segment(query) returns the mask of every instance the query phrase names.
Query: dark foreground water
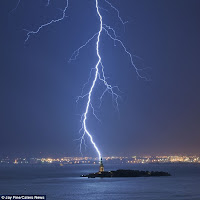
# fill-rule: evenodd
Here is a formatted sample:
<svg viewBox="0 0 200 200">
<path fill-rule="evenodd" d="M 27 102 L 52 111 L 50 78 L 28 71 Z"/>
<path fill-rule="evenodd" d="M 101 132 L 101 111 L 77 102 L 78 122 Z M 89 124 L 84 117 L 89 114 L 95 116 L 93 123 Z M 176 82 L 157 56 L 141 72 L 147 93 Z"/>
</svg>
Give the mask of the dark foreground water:
<svg viewBox="0 0 200 200">
<path fill-rule="evenodd" d="M 23 167 L 16 166 L 10 167 L 0 167 L 0 194 L 8 194 L 12 195 L 16 194 L 23 195 L 47 195 L 47 200 L 200 200 L 200 164 L 143 164 L 127 165 L 105 165 L 106 170 L 127 169 L 152 170 L 168 171 L 173 175 L 170 177 L 162 177 L 118 178 L 99 178 L 91 179 L 78 177 L 82 174 L 86 174 L 92 172 L 96 172 L 98 169 L 98 165 L 69 165 L 62 167 L 51 166 Z"/>
</svg>

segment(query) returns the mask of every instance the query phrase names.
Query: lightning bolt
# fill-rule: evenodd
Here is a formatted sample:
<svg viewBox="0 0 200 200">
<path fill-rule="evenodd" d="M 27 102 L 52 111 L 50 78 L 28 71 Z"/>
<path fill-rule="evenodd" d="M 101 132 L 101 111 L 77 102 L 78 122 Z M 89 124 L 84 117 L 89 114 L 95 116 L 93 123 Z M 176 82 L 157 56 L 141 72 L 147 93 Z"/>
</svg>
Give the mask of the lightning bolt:
<svg viewBox="0 0 200 200">
<path fill-rule="evenodd" d="M 69 60 L 69 62 L 76 60 L 79 55 L 80 51 L 86 46 L 93 40 L 96 39 L 96 54 L 98 59 L 96 65 L 91 69 L 89 78 L 87 82 L 83 86 L 81 96 L 78 96 L 77 103 L 80 99 L 87 98 L 87 101 L 84 113 L 81 116 L 81 128 L 78 132 L 83 134 L 78 140 L 80 140 L 80 153 L 82 148 L 82 144 L 86 145 L 85 142 L 85 136 L 87 135 L 89 138 L 91 143 L 96 151 L 98 155 L 99 161 L 101 160 L 101 153 L 99 149 L 94 141 L 93 137 L 87 127 L 88 115 L 91 109 L 93 115 L 99 120 L 96 114 L 95 115 L 95 110 L 92 104 L 91 98 L 93 94 L 94 89 L 98 81 L 104 85 L 105 89 L 99 99 L 100 101 L 100 107 L 104 95 L 107 92 L 111 94 L 113 101 L 118 111 L 118 100 L 120 97 L 116 91 L 120 92 L 118 86 L 113 86 L 108 83 L 104 71 L 104 67 L 100 53 L 100 39 L 102 34 L 105 33 L 114 43 L 114 47 L 118 43 L 122 48 L 128 56 L 131 64 L 135 70 L 138 77 L 147 81 L 151 80 L 142 73 L 144 69 L 140 69 L 135 66 L 133 58 L 141 59 L 137 56 L 133 55 L 129 52 L 124 44 L 118 37 L 114 28 L 107 24 L 103 23 L 103 17 L 100 12 L 100 10 L 109 11 L 104 8 L 99 6 L 99 1 L 104 2 L 109 5 L 112 10 L 116 12 L 119 20 L 123 26 L 129 21 L 123 21 L 120 15 L 119 10 L 115 7 L 107 0 L 95 0 L 96 11 L 99 19 L 99 30 L 81 46 L 76 50 L 73 53 Z M 65 19 L 67 9 L 69 5 L 69 1 L 67 0 L 66 5 L 64 9 L 60 18 L 52 20 L 38 27 L 35 31 L 31 31 L 24 29 L 27 33 L 25 43 L 29 40 L 32 35 L 37 34 L 45 27 L 50 25 L 61 21 Z M 87 93 L 83 94 L 84 89 L 91 79 L 92 79 L 92 82 Z M 47 0 L 47 7 L 51 1 Z M 94 72 L 94 77 L 92 78 L 92 72 Z"/>
<path fill-rule="evenodd" d="M 90 105 L 93 112 L 93 115 L 99 120 L 95 114 L 94 109 L 91 104 L 91 96 L 97 80 L 99 80 L 103 83 L 105 87 L 104 91 L 100 97 L 100 102 L 102 102 L 102 99 L 105 93 L 108 92 L 111 94 L 114 101 L 116 105 L 117 110 L 119 111 L 118 106 L 118 99 L 120 96 L 113 90 L 115 89 L 119 90 L 118 86 L 113 86 L 109 84 L 106 80 L 105 74 L 104 71 L 104 66 L 102 62 L 102 58 L 101 58 L 99 49 L 100 37 L 102 33 L 103 29 L 105 31 L 106 35 L 108 35 L 111 40 L 113 40 L 115 46 L 116 46 L 116 42 L 120 44 L 126 53 L 129 57 L 131 62 L 131 64 L 134 68 L 138 77 L 147 81 L 149 80 L 146 76 L 141 74 L 141 72 L 145 69 L 141 69 L 137 68 L 133 61 L 133 57 L 135 57 L 140 59 L 142 59 L 135 55 L 132 56 L 132 55 L 127 49 L 123 42 L 119 39 L 118 38 L 115 30 L 111 26 L 104 24 L 103 23 L 103 18 L 101 14 L 100 13 L 100 9 L 105 9 L 101 7 L 99 7 L 98 0 L 96 0 L 96 10 L 100 21 L 100 25 L 99 32 L 95 33 L 90 39 L 88 39 L 86 43 L 81 46 L 76 50 L 74 52 L 69 60 L 69 62 L 73 61 L 74 60 L 78 57 L 80 50 L 83 48 L 97 36 L 96 47 L 96 54 L 97 52 L 98 61 L 95 67 L 95 75 L 91 86 L 89 92 L 83 95 L 77 97 L 77 103 L 81 97 L 82 98 L 88 97 L 86 108 L 86 109 L 81 118 L 82 126 L 79 132 L 83 131 L 83 134 L 80 139 L 80 153 L 81 151 L 83 142 L 85 145 L 85 139 L 84 139 L 86 134 L 89 136 L 90 140 L 99 156 L 99 161 L 101 158 L 101 154 L 99 150 L 93 140 L 92 136 L 88 130 L 86 125 L 87 115 L 88 114 Z M 120 16 L 120 14 L 117 8 L 112 5 L 111 3 L 106 0 L 104 1 L 108 4 L 109 4 L 112 9 L 117 12 L 117 15 L 120 21 L 124 26 L 128 21 L 124 22 Z M 89 79 L 86 84 L 85 83 L 83 89 L 87 83 L 89 83 Z M 101 67 L 101 71 L 100 73 L 99 67 Z M 90 78 L 91 76 L 91 71 L 90 73 Z M 83 94 L 83 90 L 82 88 L 82 92 Z"/>
<path fill-rule="evenodd" d="M 48 0 L 46 6 L 49 6 L 50 2 L 50 0 Z"/>
<path fill-rule="evenodd" d="M 16 4 L 15 8 L 13 8 L 10 12 L 10 13 L 15 11 L 18 7 L 21 1 L 22 0 L 18 0 L 17 4 Z"/>
<path fill-rule="evenodd" d="M 127 21 L 123 21 L 123 19 L 121 18 L 119 10 L 114 6 L 107 0 L 105 0 L 106 3 L 110 5 L 110 7 L 116 11 L 119 19 L 122 24 L 124 25 L 129 22 Z"/>
<path fill-rule="evenodd" d="M 66 3 L 66 5 L 62 13 L 62 17 L 59 17 L 61 18 L 51 20 L 51 21 L 41 25 L 38 29 L 34 31 L 30 31 L 26 29 L 23 30 L 27 31 L 27 36 L 25 40 L 25 43 L 29 40 L 30 36 L 35 34 L 39 33 L 39 31 L 43 28 L 52 24 L 55 23 L 62 21 L 66 16 L 66 11 L 68 7 L 69 3 L 69 1 L 67 0 Z M 49 0 L 47 6 L 50 2 L 50 0 Z"/>
<path fill-rule="evenodd" d="M 98 154 L 99 160 L 99 162 L 101 158 L 101 154 L 94 141 L 92 136 L 89 132 L 86 125 L 87 116 L 90 104 L 91 104 L 91 96 L 97 80 L 99 73 L 99 66 L 101 63 L 101 57 L 99 51 L 99 46 L 100 38 L 103 28 L 102 17 L 99 11 L 98 2 L 98 0 L 96 0 L 96 5 L 97 13 L 99 17 L 100 23 L 100 28 L 97 36 L 96 49 L 97 54 L 98 58 L 98 61 L 95 67 L 95 76 L 92 85 L 88 94 L 88 99 L 85 112 L 84 115 L 83 123 L 84 133 L 82 137 L 83 139 L 86 133 L 89 136 L 90 140 L 93 145 L 95 149 Z"/>
</svg>

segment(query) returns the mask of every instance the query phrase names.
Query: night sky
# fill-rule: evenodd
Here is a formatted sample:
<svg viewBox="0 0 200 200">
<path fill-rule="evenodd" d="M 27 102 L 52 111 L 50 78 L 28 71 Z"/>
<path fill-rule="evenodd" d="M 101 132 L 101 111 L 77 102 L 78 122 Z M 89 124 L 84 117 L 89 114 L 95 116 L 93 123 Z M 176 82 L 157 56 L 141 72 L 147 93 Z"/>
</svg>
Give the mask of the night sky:
<svg viewBox="0 0 200 200">
<path fill-rule="evenodd" d="M 100 10 L 105 22 L 115 27 L 118 35 L 131 53 L 141 57 L 143 61 L 135 59 L 136 66 L 152 68 L 148 72 L 152 80 L 147 82 L 137 77 L 135 70 L 130 64 L 130 59 L 123 51 L 120 45 L 114 46 L 112 41 L 103 33 L 101 39 L 100 50 L 105 68 L 105 72 L 109 82 L 114 85 L 118 85 L 121 90 L 119 104 L 119 114 L 113 105 L 111 96 L 107 93 L 99 110 L 99 97 L 103 88 L 98 83 L 92 96 L 97 116 L 101 119 L 101 124 L 90 114 L 87 123 L 88 128 L 91 132 L 103 156 L 110 155 L 133 155 L 198 154 L 200 150 L 200 78 L 200 27 L 199 23 L 200 17 L 200 0 L 175 0 L 171 1 L 165 0 L 109 0 L 120 10 L 122 18 L 128 22 L 124 29 L 113 10 Z M 62 16 L 62 10 L 66 4 L 65 0 L 51 0 L 49 7 L 45 6 L 47 1 L 22 0 L 17 9 L 10 12 L 16 5 L 18 1 L 1 0 L 0 5 L 0 89 L 1 93 L 0 104 L 0 148 L 1 154 L 17 154 L 24 153 L 37 156 L 40 151 L 44 155 L 51 155 L 82 156 L 79 152 L 79 143 L 76 139 L 80 137 L 79 130 L 81 126 L 80 121 L 80 115 L 84 111 L 86 101 L 82 100 L 76 105 L 76 97 L 81 94 L 82 86 L 88 79 L 90 70 L 97 62 L 94 40 L 80 52 L 80 56 L 72 63 L 67 62 L 74 51 L 99 30 L 99 19 L 96 13 L 94 0 L 70 0 L 66 18 L 62 21 L 44 28 L 36 35 L 31 36 L 28 42 L 24 43 L 27 32 L 22 29 L 35 30 L 42 24 Z M 83 149 L 84 156 L 98 156 L 88 140 L 86 140 L 88 146 L 86 150 Z M 104 1 L 99 0 L 101 7 L 110 9 Z M 89 87 L 84 89 L 87 93 Z"/>
</svg>

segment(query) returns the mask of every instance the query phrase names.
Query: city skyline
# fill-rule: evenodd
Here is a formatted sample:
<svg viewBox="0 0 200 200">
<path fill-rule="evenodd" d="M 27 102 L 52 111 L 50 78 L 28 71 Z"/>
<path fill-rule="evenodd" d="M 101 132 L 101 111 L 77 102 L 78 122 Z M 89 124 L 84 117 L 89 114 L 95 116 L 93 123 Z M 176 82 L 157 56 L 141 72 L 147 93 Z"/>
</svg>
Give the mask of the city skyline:
<svg viewBox="0 0 200 200">
<path fill-rule="evenodd" d="M 102 158 L 104 163 L 107 164 L 146 164 L 153 163 L 151 164 L 162 163 L 192 163 L 199 164 L 200 162 L 200 157 L 198 156 L 184 156 L 176 155 L 172 156 L 170 155 L 166 155 L 164 156 L 129 156 L 125 157 L 121 156 L 120 157 L 116 156 L 107 156 Z M 31 158 L 23 157 L 18 157 L 12 158 L 6 157 L 0 159 L 0 164 L 2 165 L 7 164 L 11 165 L 13 164 L 18 165 L 25 164 L 58 164 L 61 166 L 71 164 L 95 164 L 99 165 L 99 158 L 97 157 L 93 158 L 93 157 L 45 157 L 29 157 Z"/>
</svg>

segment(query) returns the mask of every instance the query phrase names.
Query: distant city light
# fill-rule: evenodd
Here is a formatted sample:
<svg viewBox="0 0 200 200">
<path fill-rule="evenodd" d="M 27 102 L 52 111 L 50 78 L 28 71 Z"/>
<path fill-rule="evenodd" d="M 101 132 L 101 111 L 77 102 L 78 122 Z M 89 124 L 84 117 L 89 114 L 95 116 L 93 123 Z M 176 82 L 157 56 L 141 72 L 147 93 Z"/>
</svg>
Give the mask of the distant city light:
<svg viewBox="0 0 200 200">
<path fill-rule="evenodd" d="M 119 156 L 121 157 L 113 156 L 109 156 L 107 157 L 103 157 L 104 163 L 116 164 L 118 163 L 123 164 L 121 163 L 133 164 L 142 163 L 140 164 L 151 163 L 200 163 L 200 157 L 196 156 L 137 156 L 125 157 Z M 21 164 L 59 164 L 59 166 L 63 166 L 69 164 L 99 164 L 98 159 L 100 158 L 96 157 L 97 158 L 89 157 L 72 157 L 52 158 L 18 158 L 12 159 L 7 157 L 0 160 L 0 164 L 16 164 L 14 165 Z"/>
</svg>

